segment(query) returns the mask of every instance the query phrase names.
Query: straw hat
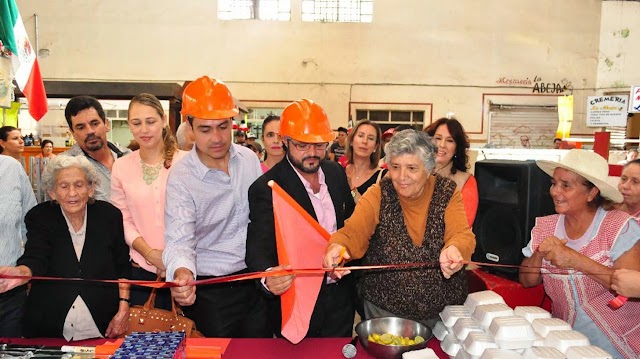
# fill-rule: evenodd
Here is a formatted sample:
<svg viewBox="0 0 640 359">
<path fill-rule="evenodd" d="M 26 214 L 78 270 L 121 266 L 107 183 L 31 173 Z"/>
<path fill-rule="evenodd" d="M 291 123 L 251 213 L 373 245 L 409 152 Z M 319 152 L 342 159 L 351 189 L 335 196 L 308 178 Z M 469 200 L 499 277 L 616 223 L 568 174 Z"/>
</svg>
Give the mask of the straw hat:
<svg viewBox="0 0 640 359">
<path fill-rule="evenodd" d="M 571 149 L 559 162 L 543 160 L 536 161 L 539 168 L 552 177 L 556 168 L 563 168 L 578 174 L 594 184 L 599 190 L 602 196 L 614 202 L 619 203 L 623 201 L 623 196 L 616 188 L 608 184 L 607 180 L 609 169 L 607 161 L 602 157 L 596 153 L 590 151 L 579 149 Z"/>
</svg>

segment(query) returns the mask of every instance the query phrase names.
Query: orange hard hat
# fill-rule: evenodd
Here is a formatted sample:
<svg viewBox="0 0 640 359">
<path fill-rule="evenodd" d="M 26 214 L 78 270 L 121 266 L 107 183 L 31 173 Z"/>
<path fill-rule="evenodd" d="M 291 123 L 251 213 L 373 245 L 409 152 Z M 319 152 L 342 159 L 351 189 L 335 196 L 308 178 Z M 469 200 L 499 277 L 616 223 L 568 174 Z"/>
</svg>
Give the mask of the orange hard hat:
<svg viewBox="0 0 640 359">
<path fill-rule="evenodd" d="M 227 86 L 221 81 L 211 78 L 207 76 L 203 76 L 192 82 L 184 89 L 182 100 L 182 107 L 181 114 L 197 118 L 210 120 L 230 118 L 236 116 L 239 112 L 235 106 L 232 95 Z"/>
<path fill-rule="evenodd" d="M 293 102 L 284 109 L 281 115 L 279 134 L 283 137 L 289 137 L 300 142 L 313 143 L 317 143 L 330 142 L 334 140 L 335 136 L 325 111 L 317 104 L 311 100 L 306 99 L 302 99 Z"/>
</svg>

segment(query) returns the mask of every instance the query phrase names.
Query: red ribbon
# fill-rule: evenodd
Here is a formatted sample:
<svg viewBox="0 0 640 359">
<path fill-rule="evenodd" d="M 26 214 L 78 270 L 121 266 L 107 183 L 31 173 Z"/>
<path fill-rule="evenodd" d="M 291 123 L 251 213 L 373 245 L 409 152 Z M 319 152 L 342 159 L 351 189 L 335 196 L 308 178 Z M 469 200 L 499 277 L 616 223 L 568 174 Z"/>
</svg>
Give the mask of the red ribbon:
<svg viewBox="0 0 640 359">
<path fill-rule="evenodd" d="M 300 276 L 322 274 L 333 271 L 375 270 L 386 269 L 400 269 L 425 267 L 435 269 L 440 267 L 440 262 L 425 262 L 421 263 L 412 263 L 380 265 L 358 266 L 330 268 L 316 268 L 266 271 L 224 276 L 209 279 L 192 281 L 189 285 L 207 285 L 246 280 L 259 279 L 269 277 L 295 274 Z M 6 275 L 0 274 L 1 279 L 45 280 L 52 281 L 78 281 L 135 285 L 154 288 L 164 288 L 177 287 L 178 285 L 173 282 L 166 282 L 120 279 L 115 280 L 105 279 L 91 279 L 50 277 L 42 276 L 22 276 Z M 541 269 L 543 267 L 510 265 L 493 263 L 486 263 L 470 261 L 461 261 L 460 264 L 474 264 L 480 266 L 511 268 Z M 572 269 L 556 269 L 560 272 L 553 274 L 562 274 L 569 275 Z M 587 273 L 572 273 L 575 275 L 584 275 Z M 591 273 L 596 275 L 605 273 Z"/>
</svg>

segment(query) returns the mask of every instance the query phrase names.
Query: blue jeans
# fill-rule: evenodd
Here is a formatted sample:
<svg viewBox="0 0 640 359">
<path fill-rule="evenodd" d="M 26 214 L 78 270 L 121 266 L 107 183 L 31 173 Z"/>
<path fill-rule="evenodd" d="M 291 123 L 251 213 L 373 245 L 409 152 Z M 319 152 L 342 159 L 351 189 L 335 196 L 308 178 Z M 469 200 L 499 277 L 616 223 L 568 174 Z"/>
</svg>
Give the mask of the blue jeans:
<svg viewBox="0 0 640 359">
<path fill-rule="evenodd" d="M 22 331 L 23 317 L 27 295 L 27 285 L 22 285 L 0 295 L 0 337 L 22 337 Z"/>
</svg>

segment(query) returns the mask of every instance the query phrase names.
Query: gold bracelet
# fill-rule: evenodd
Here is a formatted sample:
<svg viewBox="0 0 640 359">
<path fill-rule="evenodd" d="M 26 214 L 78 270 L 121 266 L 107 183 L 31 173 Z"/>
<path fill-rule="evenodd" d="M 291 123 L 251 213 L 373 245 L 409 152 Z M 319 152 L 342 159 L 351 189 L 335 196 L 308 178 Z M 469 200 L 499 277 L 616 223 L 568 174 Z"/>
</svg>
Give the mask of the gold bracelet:
<svg viewBox="0 0 640 359">
<path fill-rule="evenodd" d="M 148 250 L 143 256 L 145 259 L 145 261 L 147 257 L 151 252 L 155 250 L 156 249 L 152 248 Z"/>
</svg>

